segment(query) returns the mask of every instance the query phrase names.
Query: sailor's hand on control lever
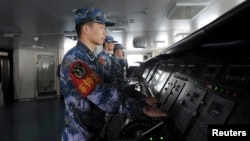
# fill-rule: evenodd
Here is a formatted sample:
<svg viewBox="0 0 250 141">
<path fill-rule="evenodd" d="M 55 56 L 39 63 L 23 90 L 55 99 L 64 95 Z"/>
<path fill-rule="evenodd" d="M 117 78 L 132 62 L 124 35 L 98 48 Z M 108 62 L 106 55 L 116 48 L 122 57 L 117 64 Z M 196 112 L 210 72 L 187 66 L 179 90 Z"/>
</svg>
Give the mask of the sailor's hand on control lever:
<svg viewBox="0 0 250 141">
<path fill-rule="evenodd" d="M 143 109 L 143 113 L 148 116 L 151 117 L 163 118 L 167 117 L 167 113 L 162 111 L 160 108 L 158 108 L 161 103 L 160 102 L 157 98 L 153 97 L 146 97 L 144 100 L 144 101 L 146 104 L 144 108 Z"/>
<path fill-rule="evenodd" d="M 158 108 L 152 107 L 144 107 L 143 109 L 143 113 L 148 116 L 151 117 L 157 117 L 162 118 L 163 117 L 167 117 L 167 113 L 165 112 L 164 112 Z"/>
<path fill-rule="evenodd" d="M 157 98 L 151 97 L 146 97 L 144 100 L 144 102 L 148 105 L 152 107 L 159 107 L 160 103 L 160 102 Z"/>
</svg>

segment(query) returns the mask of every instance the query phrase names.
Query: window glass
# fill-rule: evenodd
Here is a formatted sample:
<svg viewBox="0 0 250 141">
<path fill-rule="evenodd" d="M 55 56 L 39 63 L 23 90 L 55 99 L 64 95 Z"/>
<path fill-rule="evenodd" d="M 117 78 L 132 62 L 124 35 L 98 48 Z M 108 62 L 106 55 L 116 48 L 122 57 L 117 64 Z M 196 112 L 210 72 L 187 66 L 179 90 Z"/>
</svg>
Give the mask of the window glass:
<svg viewBox="0 0 250 141">
<path fill-rule="evenodd" d="M 128 66 L 139 66 L 139 63 L 137 62 L 142 62 L 143 60 L 143 55 L 139 54 L 135 54 L 133 55 L 127 55 L 127 58 Z"/>
</svg>

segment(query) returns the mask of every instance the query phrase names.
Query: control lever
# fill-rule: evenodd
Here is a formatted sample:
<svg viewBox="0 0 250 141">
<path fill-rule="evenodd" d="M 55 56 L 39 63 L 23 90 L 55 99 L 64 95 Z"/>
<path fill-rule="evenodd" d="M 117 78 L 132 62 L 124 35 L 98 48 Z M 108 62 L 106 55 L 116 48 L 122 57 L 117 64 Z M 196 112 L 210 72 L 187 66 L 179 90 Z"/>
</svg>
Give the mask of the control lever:
<svg viewBox="0 0 250 141">
<path fill-rule="evenodd" d="M 139 139 L 143 137 L 143 136 L 147 134 L 158 127 L 164 123 L 164 121 L 161 121 L 161 122 L 157 124 L 151 128 L 144 132 L 139 134 L 139 136 L 137 133 L 137 138 Z"/>
<path fill-rule="evenodd" d="M 157 124 L 148 130 L 141 134 L 141 136 L 143 136 L 150 132 L 161 125 L 162 123 L 163 125 L 164 121 L 161 121 L 161 122 Z"/>
</svg>

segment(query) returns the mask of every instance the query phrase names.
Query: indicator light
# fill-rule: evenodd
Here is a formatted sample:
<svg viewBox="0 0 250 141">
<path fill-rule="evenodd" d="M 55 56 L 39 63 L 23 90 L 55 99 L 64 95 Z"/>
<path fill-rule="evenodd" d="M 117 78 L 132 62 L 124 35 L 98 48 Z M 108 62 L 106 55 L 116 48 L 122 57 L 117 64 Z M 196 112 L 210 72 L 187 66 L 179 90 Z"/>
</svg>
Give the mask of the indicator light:
<svg viewBox="0 0 250 141">
<path fill-rule="evenodd" d="M 219 90 L 219 88 L 220 87 L 216 86 L 214 88 L 215 91 Z"/>
</svg>

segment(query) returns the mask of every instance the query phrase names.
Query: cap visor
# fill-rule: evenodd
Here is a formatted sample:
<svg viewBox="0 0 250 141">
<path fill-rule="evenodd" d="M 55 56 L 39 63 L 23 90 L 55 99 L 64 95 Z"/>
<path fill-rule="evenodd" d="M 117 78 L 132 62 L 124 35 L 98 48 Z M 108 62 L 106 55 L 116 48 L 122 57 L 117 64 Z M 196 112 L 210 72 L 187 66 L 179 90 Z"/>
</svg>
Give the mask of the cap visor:
<svg viewBox="0 0 250 141">
<path fill-rule="evenodd" d="M 113 22 L 109 21 L 105 21 L 105 25 L 108 26 L 114 26 L 116 24 Z"/>
<path fill-rule="evenodd" d="M 115 48 L 118 50 L 119 49 L 126 49 L 124 47 Z"/>
</svg>

